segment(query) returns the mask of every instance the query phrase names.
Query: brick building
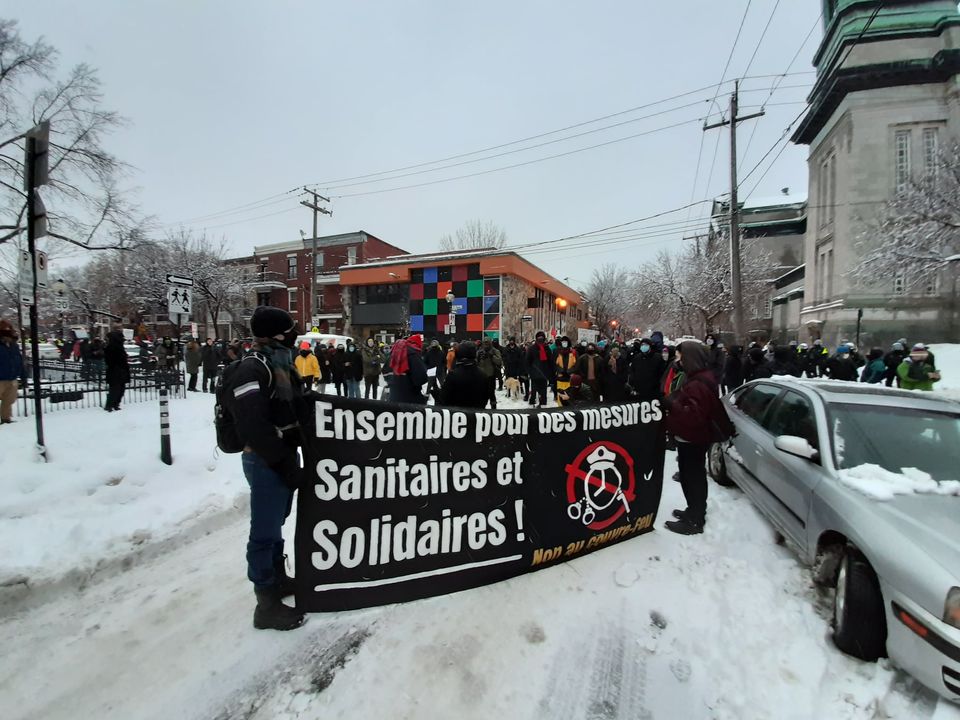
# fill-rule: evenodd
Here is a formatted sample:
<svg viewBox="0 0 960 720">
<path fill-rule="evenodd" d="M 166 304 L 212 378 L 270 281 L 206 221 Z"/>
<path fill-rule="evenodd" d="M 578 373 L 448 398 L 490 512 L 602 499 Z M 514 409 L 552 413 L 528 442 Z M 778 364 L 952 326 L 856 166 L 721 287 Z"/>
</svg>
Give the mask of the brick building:
<svg viewBox="0 0 960 720">
<path fill-rule="evenodd" d="M 510 335 L 522 340 L 532 339 L 536 330 L 577 337 L 577 327 L 588 327 L 586 309 L 579 293 L 543 271 L 516 253 L 508 250 L 487 249 L 398 257 L 362 263 L 340 268 L 340 279 L 347 301 L 347 333 L 360 338 L 377 337 L 387 341 L 405 332 L 420 332 L 428 339 L 478 339 L 489 337 L 505 341 Z M 448 292 L 453 294 L 452 308 L 447 299 Z M 450 328 L 451 308 L 454 322 Z"/>
<path fill-rule="evenodd" d="M 275 306 L 288 310 L 305 330 L 315 325 L 323 332 L 342 333 L 344 329 L 343 294 L 340 284 L 339 267 L 364 263 L 380 259 L 407 254 L 404 250 L 388 243 L 364 231 L 321 237 L 316 239 L 316 295 L 314 303 L 310 302 L 313 242 L 310 238 L 255 247 L 253 252 L 254 274 L 250 286 L 254 304 Z"/>
</svg>

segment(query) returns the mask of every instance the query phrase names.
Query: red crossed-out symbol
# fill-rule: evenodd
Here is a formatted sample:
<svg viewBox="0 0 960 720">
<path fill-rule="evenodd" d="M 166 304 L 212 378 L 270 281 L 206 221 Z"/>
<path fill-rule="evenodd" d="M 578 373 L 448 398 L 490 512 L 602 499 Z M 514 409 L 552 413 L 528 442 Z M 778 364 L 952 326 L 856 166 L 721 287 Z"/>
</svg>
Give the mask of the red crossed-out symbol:
<svg viewBox="0 0 960 720">
<path fill-rule="evenodd" d="M 592 504 L 589 498 L 581 494 L 585 492 L 584 479 L 591 486 L 601 489 L 616 497 L 621 491 L 627 502 L 635 501 L 636 479 L 633 458 L 623 447 L 608 441 L 600 441 L 591 444 L 579 453 L 573 461 L 564 468 L 567 474 L 567 502 L 571 505 L 578 504 L 585 506 Z M 596 474 L 591 474 L 589 464 L 585 461 L 595 450 L 601 446 L 614 453 L 618 461 L 622 460 L 626 465 L 627 471 L 623 487 L 611 483 Z M 601 520 L 595 520 L 586 525 L 592 530 L 597 531 L 604 529 L 614 523 L 627 511 L 625 502 L 606 503 L 601 510 L 609 510 L 612 514 Z"/>
</svg>

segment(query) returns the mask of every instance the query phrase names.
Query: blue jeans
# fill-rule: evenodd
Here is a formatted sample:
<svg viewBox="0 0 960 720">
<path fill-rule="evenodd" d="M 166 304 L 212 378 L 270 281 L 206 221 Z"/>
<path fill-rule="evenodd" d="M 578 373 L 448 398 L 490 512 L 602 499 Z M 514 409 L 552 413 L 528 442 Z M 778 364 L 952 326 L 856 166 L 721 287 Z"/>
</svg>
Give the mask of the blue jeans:
<svg viewBox="0 0 960 720">
<path fill-rule="evenodd" d="M 346 382 L 346 397 L 351 398 L 360 398 L 360 384 L 358 380 L 348 379 Z"/>
<path fill-rule="evenodd" d="M 276 570 L 283 562 L 283 546 L 282 527 L 291 510 L 293 493 L 278 473 L 271 469 L 258 454 L 243 452 L 242 457 L 243 470 L 251 490 L 250 504 L 251 510 L 250 532 L 246 552 L 249 580 L 257 587 L 269 587 L 277 584 Z"/>
</svg>

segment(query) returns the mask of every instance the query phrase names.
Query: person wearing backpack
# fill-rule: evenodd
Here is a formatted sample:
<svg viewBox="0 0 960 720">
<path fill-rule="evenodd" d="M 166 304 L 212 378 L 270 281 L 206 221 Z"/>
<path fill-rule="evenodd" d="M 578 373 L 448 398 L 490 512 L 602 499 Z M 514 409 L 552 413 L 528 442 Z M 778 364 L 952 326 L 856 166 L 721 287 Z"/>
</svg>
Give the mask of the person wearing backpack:
<svg viewBox="0 0 960 720">
<path fill-rule="evenodd" d="M 250 489 L 251 524 L 246 553 L 248 578 L 253 583 L 257 602 L 252 623 L 256 629 L 292 630 L 303 624 L 305 615 L 281 601 L 294 593 L 294 582 L 286 573 L 282 527 L 291 510 L 294 491 L 299 483 L 301 471 L 297 449 L 302 443 L 301 418 L 307 419 L 307 404 L 300 390 L 300 379 L 295 369 L 293 354 L 298 330 L 291 316 L 281 308 L 261 306 L 254 311 L 250 323 L 254 342 L 249 353 L 226 368 L 217 394 L 233 421 L 238 446 L 242 447 L 242 467 Z"/>
<path fill-rule="evenodd" d="M 662 399 L 666 413 L 666 429 L 676 440 L 680 483 L 687 503 L 687 509 L 673 511 L 675 519 L 666 523 L 666 528 L 678 534 L 689 535 L 702 533 L 705 522 L 707 498 L 707 480 L 705 466 L 707 452 L 714 442 L 722 442 L 734 435 L 734 428 L 721 402 L 713 365 L 706 349 L 700 343 L 688 341 L 677 347 L 676 362 L 683 375 L 678 388 Z"/>
</svg>

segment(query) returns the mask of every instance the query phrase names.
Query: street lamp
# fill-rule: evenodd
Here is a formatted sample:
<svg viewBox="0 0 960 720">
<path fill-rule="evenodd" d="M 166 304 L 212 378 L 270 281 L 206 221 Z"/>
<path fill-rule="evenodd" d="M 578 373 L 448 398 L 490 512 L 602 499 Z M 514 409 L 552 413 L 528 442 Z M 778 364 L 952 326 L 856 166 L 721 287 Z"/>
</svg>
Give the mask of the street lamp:
<svg viewBox="0 0 960 720">
<path fill-rule="evenodd" d="M 456 328 L 456 306 L 454 305 L 455 297 L 453 291 L 449 290 L 445 296 L 448 304 L 449 313 L 448 314 L 447 335 L 451 335 L 455 334 Z"/>
<path fill-rule="evenodd" d="M 564 298 L 558 297 L 555 301 L 556 308 L 559 316 L 559 332 L 561 336 L 564 335 L 564 325 L 565 313 L 568 303 Z"/>
</svg>

